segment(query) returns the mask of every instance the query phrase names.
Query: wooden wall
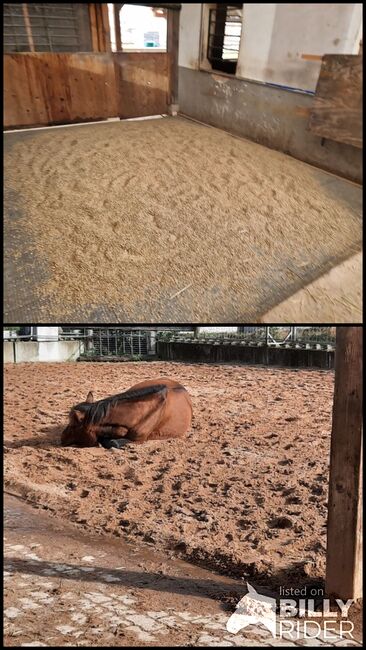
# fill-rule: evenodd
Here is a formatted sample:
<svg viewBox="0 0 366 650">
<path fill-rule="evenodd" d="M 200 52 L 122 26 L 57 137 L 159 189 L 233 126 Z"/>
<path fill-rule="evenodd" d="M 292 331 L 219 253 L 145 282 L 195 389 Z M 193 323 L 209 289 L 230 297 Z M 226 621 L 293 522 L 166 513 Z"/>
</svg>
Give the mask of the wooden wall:
<svg viewBox="0 0 366 650">
<path fill-rule="evenodd" d="M 163 52 L 159 53 L 149 52 L 117 52 L 112 55 L 115 63 L 116 79 L 118 98 L 119 116 L 123 118 L 136 117 L 167 113 L 169 101 L 169 55 Z"/>
<path fill-rule="evenodd" d="M 18 53 L 4 55 L 4 127 L 8 127 L 54 124 L 105 118 L 115 116 L 117 112 L 115 78 L 113 62 L 109 54 L 79 53 L 62 54 L 50 53 Z"/>
<path fill-rule="evenodd" d="M 362 148 L 362 55 L 324 55 L 314 102 L 311 113 L 309 124 L 310 130 L 321 137 Z"/>
<path fill-rule="evenodd" d="M 73 53 L 67 54 L 45 53 L 20 53 L 4 55 L 4 127 L 9 128 L 58 124 L 103 119 L 116 116 L 124 118 L 166 113 L 168 109 L 169 97 L 169 54 L 163 53 Z"/>
</svg>

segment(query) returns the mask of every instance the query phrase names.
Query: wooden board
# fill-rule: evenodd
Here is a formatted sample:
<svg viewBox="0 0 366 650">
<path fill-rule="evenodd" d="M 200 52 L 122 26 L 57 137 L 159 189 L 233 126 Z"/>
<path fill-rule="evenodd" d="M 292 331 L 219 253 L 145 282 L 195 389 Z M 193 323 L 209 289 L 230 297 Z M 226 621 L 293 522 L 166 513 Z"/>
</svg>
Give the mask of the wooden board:
<svg viewBox="0 0 366 650">
<path fill-rule="evenodd" d="M 115 72 L 112 55 L 108 53 L 18 53 L 4 55 L 4 128 L 58 124 L 101 119 L 117 115 L 117 98 Z"/>
<path fill-rule="evenodd" d="M 164 52 L 155 53 L 151 52 L 117 52 L 112 54 L 115 66 L 116 76 L 116 82 L 118 90 L 118 103 L 119 117 L 124 118 L 137 117 L 167 113 L 169 101 L 169 54 Z"/>
<path fill-rule="evenodd" d="M 362 56 L 356 55 L 325 55 L 323 59 L 314 102 L 310 116 L 309 127 L 312 132 L 322 137 L 362 148 Z"/>
</svg>

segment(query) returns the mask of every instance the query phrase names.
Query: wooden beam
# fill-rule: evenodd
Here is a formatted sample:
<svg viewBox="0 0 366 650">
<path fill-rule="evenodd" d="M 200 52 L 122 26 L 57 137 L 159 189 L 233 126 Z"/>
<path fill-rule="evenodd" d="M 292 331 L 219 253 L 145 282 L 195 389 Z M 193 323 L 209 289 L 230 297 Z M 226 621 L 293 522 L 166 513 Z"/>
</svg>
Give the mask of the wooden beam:
<svg viewBox="0 0 366 650">
<path fill-rule="evenodd" d="M 115 3 L 114 6 L 114 16 L 115 28 L 116 46 L 116 50 L 118 51 L 122 51 L 121 27 L 120 18 L 120 11 L 123 5 L 120 3 Z"/>
<path fill-rule="evenodd" d="M 93 52 L 99 52 L 99 48 L 98 31 L 97 26 L 96 7 L 96 3 L 90 3 L 89 6 L 90 27 L 91 31 L 91 39 Z"/>
<path fill-rule="evenodd" d="M 337 328 L 335 371 L 335 383 L 330 460 L 330 478 L 328 508 L 326 590 L 329 596 L 344 599 L 359 599 L 362 595 L 362 326 L 341 326 Z"/>
<path fill-rule="evenodd" d="M 107 3 L 91 3 L 89 6 L 89 10 L 91 34 L 92 48 L 94 52 L 111 52 L 111 43 L 109 22 L 108 9 Z"/>
<path fill-rule="evenodd" d="M 102 32 L 103 48 L 103 52 L 111 52 L 111 42 L 110 31 L 109 20 L 108 7 L 107 3 L 100 3 L 101 19 L 101 24 L 100 28 Z"/>
<path fill-rule="evenodd" d="M 168 103 L 171 107 L 171 113 L 174 114 L 178 111 L 178 59 L 179 37 L 179 21 L 180 15 L 178 11 L 170 9 L 168 9 L 167 24 L 167 49 L 169 56 L 169 94 Z"/>
</svg>

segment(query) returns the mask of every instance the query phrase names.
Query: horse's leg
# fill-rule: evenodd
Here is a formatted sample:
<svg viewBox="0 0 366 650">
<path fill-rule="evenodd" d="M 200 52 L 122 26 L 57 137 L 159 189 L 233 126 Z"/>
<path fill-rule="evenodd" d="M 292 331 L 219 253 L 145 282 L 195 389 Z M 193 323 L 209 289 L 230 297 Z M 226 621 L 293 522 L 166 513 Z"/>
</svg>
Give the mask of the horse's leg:
<svg viewBox="0 0 366 650">
<path fill-rule="evenodd" d="M 125 438 L 112 439 L 106 438 L 101 438 L 99 441 L 102 446 L 106 449 L 117 448 L 115 449 L 120 449 L 131 443 L 131 441 Z"/>
</svg>

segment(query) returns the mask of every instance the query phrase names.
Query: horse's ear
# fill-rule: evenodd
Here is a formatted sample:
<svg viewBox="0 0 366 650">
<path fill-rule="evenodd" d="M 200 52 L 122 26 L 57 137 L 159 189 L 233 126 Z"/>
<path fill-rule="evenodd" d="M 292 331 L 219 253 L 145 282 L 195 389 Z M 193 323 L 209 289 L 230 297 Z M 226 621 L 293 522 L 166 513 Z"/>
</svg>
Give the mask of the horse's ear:
<svg viewBox="0 0 366 650">
<path fill-rule="evenodd" d="M 94 400 L 93 394 L 90 390 L 87 396 L 86 401 L 88 403 L 92 403 Z"/>
<path fill-rule="evenodd" d="M 73 413 L 74 416 L 78 422 L 82 422 L 84 420 L 85 416 L 85 412 L 78 410 L 74 410 Z"/>
</svg>

